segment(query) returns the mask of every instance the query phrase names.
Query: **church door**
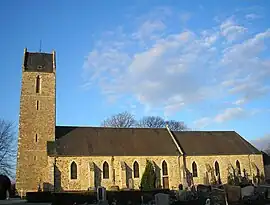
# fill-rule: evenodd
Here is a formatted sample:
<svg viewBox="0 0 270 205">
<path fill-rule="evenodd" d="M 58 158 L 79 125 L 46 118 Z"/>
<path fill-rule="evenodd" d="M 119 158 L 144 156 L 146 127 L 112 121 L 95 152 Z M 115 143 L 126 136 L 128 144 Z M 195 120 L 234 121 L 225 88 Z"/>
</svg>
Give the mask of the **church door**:
<svg viewBox="0 0 270 205">
<path fill-rule="evenodd" d="M 169 178 L 167 177 L 163 177 L 163 188 L 165 189 L 169 189 Z"/>
</svg>

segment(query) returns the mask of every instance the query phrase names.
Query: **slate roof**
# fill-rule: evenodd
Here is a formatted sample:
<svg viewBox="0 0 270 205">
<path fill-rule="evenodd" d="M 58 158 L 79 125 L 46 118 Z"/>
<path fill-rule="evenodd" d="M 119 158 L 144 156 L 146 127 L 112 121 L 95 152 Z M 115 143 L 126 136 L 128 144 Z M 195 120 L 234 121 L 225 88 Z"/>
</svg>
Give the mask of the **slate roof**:
<svg viewBox="0 0 270 205">
<path fill-rule="evenodd" d="M 189 131 L 185 132 L 174 132 L 174 136 L 180 145 L 183 151 L 188 155 L 226 155 L 226 154 L 230 155 L 253 154 L 261 154 L 261 152 L 254 147 L 237 133 L 233 131 Z"/>
<path fill-rule="evenodd" d="M 24 63 L 25 71 L 38 72 L 53 72 L 53 54 L 47 53 L 38 53 L 26 52 L 25 55 Z"/>
<path fill-rule="evenodd" d="M 56 126 L 56 142 L 48 142 L 48 155 L 69 156 L 179 156 L 180 154 L 177 149 L 177 148 L 167 130 L 163 128 L 158 129 L 140 128 L 115 128 L 93 127 L 78 127 Z M 235 132 L 231 131 L 220 132 L 216 131 L 206 132 L 189 131 L 185 132 L 172 132 L 178 144 L 179 144 L 185 155 L 222 155 L 226 154 L 230 155 L 253 154 L 261 154 L 261 152 L 259 151 Z"/>
<path fill-rule="evenodd" d="M 51 154 L 70 156 L 178 156 L 179 154 L 177 148 L 168 134 L 167 129 L 157 129 L 135 128 L 115 128 L 93 127 L 72 127 L 56 126 L 56 143 L 52 143 L 49 145 Z"/>
</svg>

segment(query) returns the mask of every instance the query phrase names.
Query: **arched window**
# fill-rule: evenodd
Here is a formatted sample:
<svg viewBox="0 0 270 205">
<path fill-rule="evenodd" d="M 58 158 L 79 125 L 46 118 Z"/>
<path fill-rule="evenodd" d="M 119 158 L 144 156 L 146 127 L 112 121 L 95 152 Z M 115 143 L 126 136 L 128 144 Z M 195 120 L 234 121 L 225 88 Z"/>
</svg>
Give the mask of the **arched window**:
<svg viewBox="0 0 270 205">
<path fill-rule="evenodd" d="M 134 178 L 139 178 L 139 165 L 137 161 L 135 161 L 133 165 Z"/>
<path fill-rule="evenodd" d="M 215 165 L 215 173 L 217 177 L 220 173 L 219 164 L 216 160 Z"/>
<path fill-rule="evenodd" d="M 103 179 L 109 179 L 109 166 L 107 162 L 104 162 L 103 165 Z"/>
<path fill-rule="evenodd" d="M 77 166 L 75 162 L 72 162 L 71 165 L 71 179 L 77 179 Z"/>
<path fill-rule="evenodd" d="M 193 177 L 198 177 L 197 166 L 195 162 L 193 162 L 192 165 L 192 173 Z"/>
<path fill-rule="evenodd" d="M 236 167 L 238 171 L 238 174 L 241 175 L 241 169 L 239 161 L 237 159 L 236 163 Z"/>
<path fill-rule="evenodd" d="M 168 170 L 166 161 L 163 161 L 162 164 L 162 172 L 163 176 L 169 175 L 168 174 Z"/>
<path fill-rule="evenodd" d="M 41 77 L 37 76 L 36 81 L 36 93 L 40 93 L 40 78 Z"/>
</svg>

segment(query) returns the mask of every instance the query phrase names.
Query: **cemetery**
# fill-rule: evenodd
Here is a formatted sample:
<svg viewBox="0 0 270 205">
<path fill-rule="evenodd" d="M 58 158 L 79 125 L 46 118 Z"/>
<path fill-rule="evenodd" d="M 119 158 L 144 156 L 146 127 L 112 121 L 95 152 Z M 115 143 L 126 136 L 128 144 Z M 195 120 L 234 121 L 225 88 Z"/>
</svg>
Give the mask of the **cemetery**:
<svg viewBox="0 0 270 205">
<path fill-rule="evenodd" d="M 12 189 L 2 176 L 0 185 L 1 197 L 0 204 L 32 204 L 49 205 L 47 204 L 56 205 L 85 205 L 89 204 L 116 205 L 194 205 L 234 205 L 251 204 L 262 205 L 270 203 L 270 186 L 262 184 L 255 185 L 251 184 L 227 185 L 229 184 L 221 185 L 202 185 L 204 184 L 193 185 L 184 189 L 182 184 L 179 185 L 179 190 L 160 189 L 144 190 L 108 190 L 104 187 L 100 186 L 96 190 L 80 191 L 51 192 L 39 190 L 35 192 L 27 192 L 25 197 L 20 198 L 18 192 L 9 193 Z M 2 197 L 7 197 L 4 201 Z"/>
</svg>

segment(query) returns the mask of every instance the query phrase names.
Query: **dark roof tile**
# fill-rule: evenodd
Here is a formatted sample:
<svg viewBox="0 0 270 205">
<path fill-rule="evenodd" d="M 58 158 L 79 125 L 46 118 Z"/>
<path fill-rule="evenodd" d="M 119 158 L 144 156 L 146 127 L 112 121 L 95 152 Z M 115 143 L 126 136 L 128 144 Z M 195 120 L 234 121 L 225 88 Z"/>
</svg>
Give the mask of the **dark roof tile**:
<svg viewBox="0 0 270 205">
<path fill-rule="evenodd" d="M 73 156 L 178 156 L 179 153 L 171 137 L 166 129 L 131 128 L 115 128 L 93 127 L 78 127 L 56 126 L 56 142 L 48 142 L 48 155 Z M 260 154 L 262 153 L 235 132 L 231 131 L 213 131 L 209 132 L 205 131 L 182 131 L 180 132 L 172 132 L 176 140 L 185 154 L 188 155 L 223 155 Z"/>
<path fill-rule="evenodd" d="M 216 155 L 220 154 L 223 155 L 227 154 L 230 155 L 253 154 L 258 154 L 262 153 L 240 136 L 240 135 L 233 131 L 185 131 L 183 132 L 173 132 L 176 139 L 180 145 L 185 154 L 190 155 Z"/>
<path fill-rule="evenodd" d="M 74 127 L 56 126 L 56 152 L 58 155 L 73 156 L 178 156 L 179 154 L 177 148 L 174 144 L 166 129 L 129 128 L 115 128 L 93 127 Z M 51 144 L 50 149 L 54 149 Z M 49 152 L 54 153 L 54 151 L 52 150 Z"/>
</svg>

